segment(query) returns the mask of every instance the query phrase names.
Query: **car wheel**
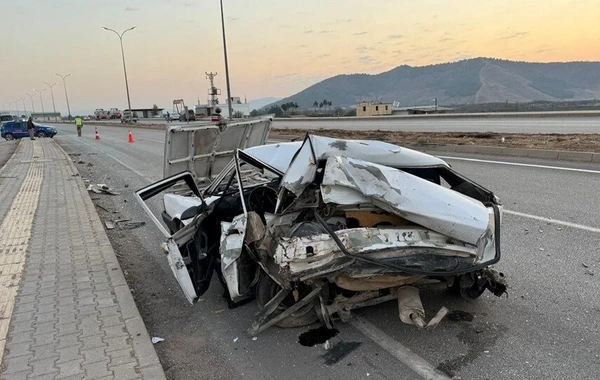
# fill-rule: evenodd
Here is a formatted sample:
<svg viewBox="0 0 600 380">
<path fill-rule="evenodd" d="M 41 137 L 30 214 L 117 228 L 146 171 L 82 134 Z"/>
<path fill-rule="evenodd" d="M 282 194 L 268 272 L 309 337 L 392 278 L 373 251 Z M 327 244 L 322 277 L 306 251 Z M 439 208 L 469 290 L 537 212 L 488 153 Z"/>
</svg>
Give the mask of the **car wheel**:
<svg viewBox="0 0 600 380">
<path fill-rule="evenodd" d="M 5 134 L 4 138 L 7 140 L 14 140 L 14 136 L 12 134 L 8 133 L 6 134 Z"/>
<path fill-rule="evenodd" d="M 37 137 L 39 138 L 43 138 L 47 137 L 46 133 L 42 131 L 40 131 L 37 133 Z"/>
<path fill-rule="evenodd" d="M 311 303 L 302 308 L 288 317 L 277 323 L 276 326 L 283 328 L 287 328 L 307 326 L 318 321 L 318 317 L 313 304 Z M 256 294 L 257 303 L 261 309 L 281 290 L 281 287 L 272 279 L 267 275 L 263 273 L 257 285 Z M 269 318 L 270 319 L 280 314 L 296 302 L 292 293 L 290 293 L 281 303 Z M 309 293 L 303 294 L 305 293 L 301 288 L 300 298 Z"/>
</svg>

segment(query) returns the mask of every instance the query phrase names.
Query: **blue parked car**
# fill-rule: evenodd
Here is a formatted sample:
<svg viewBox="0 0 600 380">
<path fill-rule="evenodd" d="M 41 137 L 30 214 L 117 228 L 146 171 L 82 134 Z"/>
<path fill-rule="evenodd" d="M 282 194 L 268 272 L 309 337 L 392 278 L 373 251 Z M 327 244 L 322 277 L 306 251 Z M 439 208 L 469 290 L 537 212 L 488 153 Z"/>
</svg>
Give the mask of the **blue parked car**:
<svg viewBox="0 0 600 380">
<path fill-rule="evenodd" d="M 2 126 L 0 130 L 0 137 L 1 137 L 7 140 L 11 140 L 24 137 L 30 137 L 27 128 L 27 122 L 24 120 L 16 120 L 2 123 Z M 34 122 L 35 130 L 35 136 L 40 137 L 52 137 L 57 134 L 57 130 L 54 127 L 42 125 Z"/>
</svg>

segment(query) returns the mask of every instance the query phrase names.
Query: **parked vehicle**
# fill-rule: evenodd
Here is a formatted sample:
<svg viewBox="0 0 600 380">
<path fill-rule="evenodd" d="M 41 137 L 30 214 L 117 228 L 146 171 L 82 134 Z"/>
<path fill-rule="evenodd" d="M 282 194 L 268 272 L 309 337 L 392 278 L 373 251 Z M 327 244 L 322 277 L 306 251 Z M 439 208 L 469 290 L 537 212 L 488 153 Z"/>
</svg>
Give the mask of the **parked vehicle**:
<svg viewBox="0 0 600 380">
<path fill-rule="evenodd" d="M 187 118 L 185 112 L 185 111 L 179 115 L 179 121 L 196 121 L 196 115 L 194 111 L 189 109 L 187 111 Z"/>
<path fill-rule="evenodd" d="M 96 120 L 107 119 L 109 119 L 109 115 L 108 114 L 105 110 L 101 109 L 96 109 L 94 112 L 94 114 L 96 118 Z"/>
<path fill-rule="evenodd" d="M 12 115 L 4 114 L 5 115 L 0 115 L 0 122 L 9 121 L 11 121 L 15 119 L 16 118 Z"/>
<path fill-rule="evenodd" d="M 112 119 L 120 119 L 121 117 L 121 111 L 117 108 L 111 108 L 108 112 L 109 118 Z"/>
<path fill-rule="evenodd" d="M 124 123 L 132 122 L 136 123 L 138 120 L 137 114 L 134 111 L 133 115 L 130 110 L 124 110 L 121 115 L 121 122 Z"/>
<path fill-rule="evenodd" d="M 167 178 L 137 191 L 135 196 L 166 237 L 163 247 L 169 264 L 187 299 L 193 304 L 208 289 L 214 272 L 225 289 L 232 307 L 248 299 L 256 299 L 260 309 L 248 333 L 255 335 L 272 325 L 287 327 L 307 325 L 319 320 L 331 328 L 335 320 L 351 319 L 351 310 L 398 299 L 401 321 L 423 327 L 425 323 L 418 288 L 433 282 L 444 283 L 453 291 L 468 299 L 476 299 L 487 289 L 498 297 L 506 292 L 506 281 L 503 274 L 491 267 L 500 260 L 500 228 L 502 209 L 499 199 L 490 191 L 454 171 L 445 161 L 433 156 L 380 141 L 348 140 L 309 135 L 303 141 L 265 145 L 273 118 L 261 118 L 219 126 L 171 127 L 166 134 L 164 173 Z M 145 203 L 158 193 L 163 199 L 162 224 Z"/>
<path fill-rule="evenodd" d="M 4 122 L 0 130 L 0 136 L 7 140 L 12 140 L 24 137 L 29 137 L 29 133 L 27 129 L 27 122 L 24 120 L 18 120 L 16 121 L 12 121 Z M 48 137 L 52 138 L 57 134 L 57 130 L 53 127 L 34 123 L 35 136 L 40 137 Z"/>
</svg>

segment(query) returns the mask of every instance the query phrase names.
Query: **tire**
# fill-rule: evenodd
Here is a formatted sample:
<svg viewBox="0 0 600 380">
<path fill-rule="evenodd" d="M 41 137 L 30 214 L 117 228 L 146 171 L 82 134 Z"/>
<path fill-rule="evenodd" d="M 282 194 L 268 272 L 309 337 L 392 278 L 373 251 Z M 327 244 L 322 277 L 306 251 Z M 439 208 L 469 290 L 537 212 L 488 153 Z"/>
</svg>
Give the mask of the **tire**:
<svg viewBox="0 0 600 380">
<path fill-rule="evenodd" d="M 4 138 L 6 139 L 4 140 L 14 140 L 14 136 L 10 133 L 6 133 L 8 134 L 5 134 Z"/>
<path fill-rule="evenodd" d="M 290 316 L 277 323 L 276 326 L 283 328 L 289 328 L 307 326 L 313 324 L 319 320 L 313 305 L 309 304 Z M 257 285 L 256 294 L 257 303 L 261 309 L 274 297 L 280 289 L 280 286 L 267 275 L 263 273 L 262 276 Z M 280 314 L 293 304 L 294 300 L 292 294 L 289 294 L 282 302 L 269 318 L 270 319 Z"/>
<path fill-rule="evenodd" d="M 47 137 L 46 133 L 42 131 L 40 131 L 35 135 L 39 138 L 43 138 Z"/>
</svg>

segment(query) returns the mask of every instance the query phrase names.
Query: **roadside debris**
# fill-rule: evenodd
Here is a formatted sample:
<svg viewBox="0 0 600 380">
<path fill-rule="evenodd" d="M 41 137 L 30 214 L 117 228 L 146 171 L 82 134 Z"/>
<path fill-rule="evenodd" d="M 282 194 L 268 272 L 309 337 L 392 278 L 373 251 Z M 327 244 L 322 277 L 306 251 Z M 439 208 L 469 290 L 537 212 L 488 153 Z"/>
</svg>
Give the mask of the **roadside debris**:
<svg viewBox="0 0 600 380">
<path fill-rule="evenodd" d="M 106 219 L 105 224 L 107 229 L 110 230 L 114 229 L 115 227 L 115 226 L 111 221 L 107 220 Z"/>
<path fill-rule="evenodd" d="M 325 359 L 325 365 L 332 365 L 337 363 L 344 358 L 349 354 L 360 346 L 362 342 L 344 342 L 342 341 L 338 343 L 323 356 Z"/>
<path fill-rule="evenodd" d="M 146 222 L 142 221 L 131 221 L 128 219 L 124 219 L 120 220 L 116 220 L 115 222 L 121 230 L 122 229 L 134 229 L 139 228 L 145 226 Z"/>
<path fill-rule="evenodd" d="M 426 328 L 431 329 L 435 328 L 444 318 L 449 312 L 450 311 L 446 307 L 442 307 L 438 312 L 430 321 L 427 325 Z"/>
<path fill-rule="evenodd" d="M 97 194 L 99 194 L 120 195 L 121 193 L 115 191 L 109 187 L 105 184 L 89 184 L 87 188 L 88 191 L 91 191 Z"/>
<path fill-rule="evenodd" d="M 165 339 L 158 337 L 152 337 L 151 340 L 153 344 L 157 344 L 157 343 L 165 341 Z"/>
<path fill-rule="evenodd" d="M 589 268 L 589 264 L 588 266 L 584 261 L 582 264 L 582 266 L 585 268 Z"/>
</svg>

